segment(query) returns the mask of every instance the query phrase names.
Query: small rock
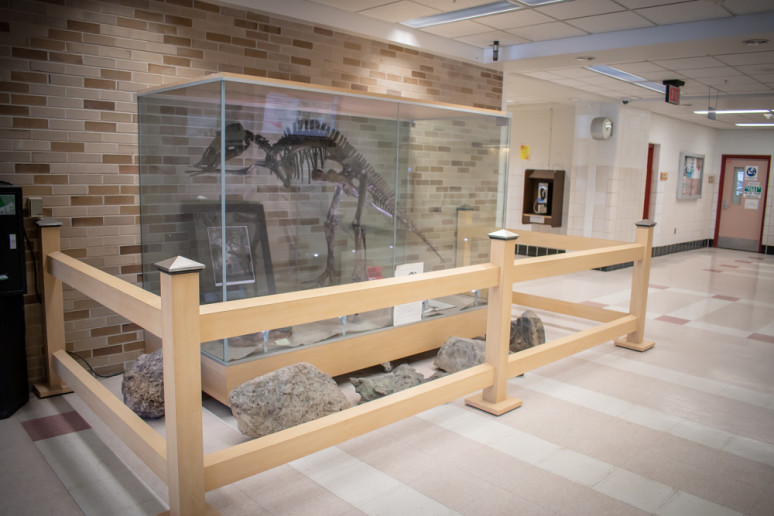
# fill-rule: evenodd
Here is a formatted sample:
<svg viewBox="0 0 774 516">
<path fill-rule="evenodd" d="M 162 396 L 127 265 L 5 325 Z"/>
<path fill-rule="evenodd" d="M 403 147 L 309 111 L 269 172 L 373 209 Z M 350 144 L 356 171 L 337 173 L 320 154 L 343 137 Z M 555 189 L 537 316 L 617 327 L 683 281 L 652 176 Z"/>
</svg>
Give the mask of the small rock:
<svg viewBox="0 0 774 516">
<path fill-rule="evenodd" d="M 297 363 L 277 370 L 244 383 L 232 390 L 229 396 L 229 402 L 239 430 L 242 434 L 252 437 L 260 437 L 349 408 L 350 404 L 333 379 L 310 364 L 306 363 Z"/>
<path fill-rule="evenodd" d="M 162 350 L 160 349 L 152 353 L 140 355 L 134 365 L 123 373 L 122 392 L 125 404 L 139 416 L 145 418 L 156 418 L 163 417 L 165 413 Z"/>
<path fill-rule="evenodd" d="M 424 382 L 424 376 L 408 364 L 402 364 L 390 372 L 378 374 L 369 377 L 357 378 L 349 378 L 354 386 L 356 391 L 361 397 L 361 402 L 371 401 L 390 394 L 419 385 Z"/>
<path fill-rule="evenodd" d="M 480 364 L 484 362 L 486 345 L 484 341 L 457 337 L 450 337 L 440 348 L 434 362 L 434 366 L 449 373 L 454 373 Z"/>
<path fill-rule="evenodd" d="M 545 343 L 545 330 L 541 320 L 532 310 L 526 310 L 521 316 L 516 319 L 511 321 L 510 338 L 510 352 L 516 352 L 536 346 Z"/>
</svg>

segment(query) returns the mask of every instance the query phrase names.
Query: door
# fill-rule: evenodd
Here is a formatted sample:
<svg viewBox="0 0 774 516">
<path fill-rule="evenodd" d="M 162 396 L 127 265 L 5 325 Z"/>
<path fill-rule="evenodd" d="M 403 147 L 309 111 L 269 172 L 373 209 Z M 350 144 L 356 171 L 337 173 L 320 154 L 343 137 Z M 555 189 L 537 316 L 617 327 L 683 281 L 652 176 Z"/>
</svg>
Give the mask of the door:
<svg viewBox="0 0 774 516">
<path fill-rule="evenodd" d="M 718 202 L 718 214 L 715 235 L 715 246 L 723 248 L 759 252 L 761 243 L 770 161 L 769 156 L 728 156 L 724 155 L 721 174 L 721 189 Z"/>
</svg>

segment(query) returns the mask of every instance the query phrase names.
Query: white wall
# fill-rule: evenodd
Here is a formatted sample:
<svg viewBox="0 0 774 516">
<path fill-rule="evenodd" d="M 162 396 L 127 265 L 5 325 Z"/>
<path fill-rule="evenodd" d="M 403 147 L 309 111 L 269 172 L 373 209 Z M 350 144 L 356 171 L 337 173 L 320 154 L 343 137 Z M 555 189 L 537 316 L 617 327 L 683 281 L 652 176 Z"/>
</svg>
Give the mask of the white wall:
<svg viewBox="0 0 774 516">
<path fill-rule="evenodd" d="M 654 247 L 714 238 L 722 154 L 766 155 L 774 157 L 774 130 L 718 130 L 615 103 L 585 103 L 571 105 L 543 104 L 508 106 L 512 114 L 511 149 L 506 227 L 630 241 L 634 238 L 634 223 L 642 218 L 645 190 L 648 143 L 656 144 L 650 216 L 657 224 L 654 234 Z M 564 216 L 562 227 L 556 228 L 521 223 L 524 171 L 530 167 L 566 170 Z M 683 152 L 704 155 L 705 159 L 701 199 L 677 200 L 678 171 L 680 156 Z M 613 137 L 606 141 L 592 140 L 589 129 L 592 118 L 606 115 L 615 121 Z M 774 179 L 769 181 L 763 245 L 774 245 Z M 520 145 L 530 145 L 529 160 L 520 160 Z M 666 180 L 660 180 L 660 173 L 666 173 Z"/>
<path fill-rule="evenodd" d="M 648 139 L 643 144 L 653 143 L 660 145 L 659 161 L 654 164 L 657 184 L 651 195 L 655 195 L 655 210 L 650 217 L 657 223 L 654 233 L 654 246 L 660 246 L 705 239 L 713 238 L 720 167 L 720 157 L 717 153 L 719 135 L 717 130 L 652 113 Z M 705 155 L 702 194 L 700 199 L 677 199 L 679 159 L 682 152 Z M 657 177 L 661 173 L 666 173 L 669 178 L 663 182 Z M 714 174 L 716 183 L 708 182 Z"/>
</svg>

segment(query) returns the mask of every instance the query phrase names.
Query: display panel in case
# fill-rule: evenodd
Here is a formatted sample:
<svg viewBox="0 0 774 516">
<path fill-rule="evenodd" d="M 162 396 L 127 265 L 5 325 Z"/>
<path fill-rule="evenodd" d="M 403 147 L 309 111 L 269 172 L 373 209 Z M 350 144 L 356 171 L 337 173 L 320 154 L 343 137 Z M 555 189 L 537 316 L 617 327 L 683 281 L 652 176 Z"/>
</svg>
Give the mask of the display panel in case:
<svg viewBox="0 0 774 516">
<path fill-rule="evenodd" d="M 424 272 L 488 261 L 488 229 L 502 226 L 504 217 L 510 117 L 502 112 L 362 93 L 304 84 L 226 74 L 150 90 L 138 94 L 143 288 L 159 292 L 159 275 L 153 264 L 178 254 L 202 262 L 206 268 L 201 274 L 201 303 L 210 303 L 393 276 L 400 266 L 417 263 Z M 307 328 L 280 328 L 264 334 L 203 344 L 203 351 L 220 361 L 229 362 L 391 326 L 394 315 L 388 310 L 379 313 L 359 314 Z M 423 317 L 445 315 L 482 303 L 473 295 L 425 302 Z M 460 253 L 458 213 L 465 206 L 465 224 L 482 230 L 466 232 L 465 253 Z"/>
</svg>

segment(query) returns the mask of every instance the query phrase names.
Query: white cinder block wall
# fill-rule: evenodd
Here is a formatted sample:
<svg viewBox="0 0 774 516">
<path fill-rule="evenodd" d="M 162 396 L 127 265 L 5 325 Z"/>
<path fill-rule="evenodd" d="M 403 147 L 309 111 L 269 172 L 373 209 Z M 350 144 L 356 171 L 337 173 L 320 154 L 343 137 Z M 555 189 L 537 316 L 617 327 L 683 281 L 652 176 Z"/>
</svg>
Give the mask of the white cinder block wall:
<svg viewBox="0 0 774 516">
<path fill-rule="evenodd" d="M 512 113 L 511 150 L 506 227 L 630 241 L 634 238 L 634 223 L 642 218 L 645 190 L 648 143 L 655 146 L 650 218 L 657 222 L 654 237 L 654 247 L 714 238 L 714 234 L 722 155 L 728 154 L 773 156 L 774 152 L 774 130 L 718 130 L 612 102 L 608 103 L 579 103 L 569 106 L 553 104 L 509 105 L 507 110 Z M 564 169 L 566 173 L 564 220 L 561 229 L 521 223 L 524 171 L 530 168 Z M 705 155 L 704 173 L 701 199 L 677 200 L 678 161 L 682 152 Z M 606 141 L 592 140 L 589 129 L 592 118 L 608 115 L 615 123 L 613 137 Z M 763 245 L 774 245 L 774 224 L 772 220 L 774 181 L 769 181 Z M 520 159 L 520 149 L 524 144 L 530 147 L 529 160 Z M 714 176 L 715 182 L 710 184 L 710 176 Z"/>
</svg>

